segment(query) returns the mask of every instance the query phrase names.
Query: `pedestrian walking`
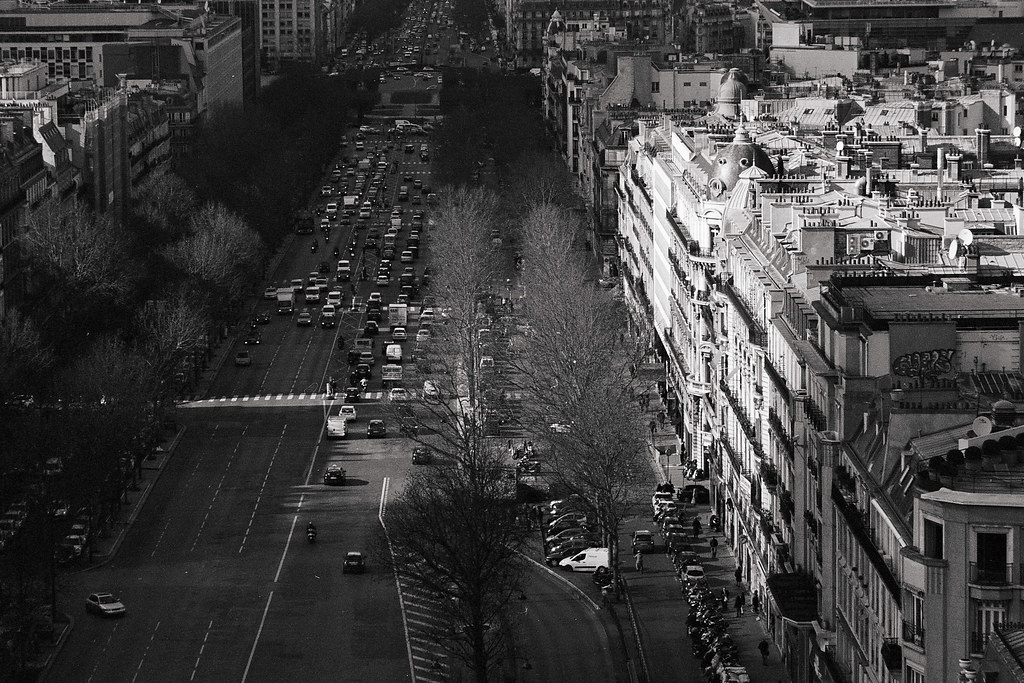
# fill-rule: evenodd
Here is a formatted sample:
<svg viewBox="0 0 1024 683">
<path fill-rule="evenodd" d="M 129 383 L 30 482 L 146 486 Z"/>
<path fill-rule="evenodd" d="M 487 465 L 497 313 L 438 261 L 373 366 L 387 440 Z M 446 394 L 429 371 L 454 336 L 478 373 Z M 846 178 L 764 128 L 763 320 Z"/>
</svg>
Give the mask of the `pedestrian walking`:
<svg viewBox="0 0 1024 683">
<path fill-rule="evenodd" d="M 735 580 L 737 584 L 740 584 L 742 580 L 742 566 L 737 566 L 734 572 Z"/>
<path fill-rule="evenodd" d="M 635 567 L 636 571 L 642 574 L 644 573 L 644 563 L 643 554 L 638 550 L 635 554 Z"/>
<path fill-rule="evenodd" d="M 767 666 L 770 652 L 770 646 L 767 640 L 762 639 L 757 647 L 761 654 L 763 664 Z"/>
<path fill-rule="evenodd" d="M 735 614 L 737 618 L 741 616 L 743 608 L 745 601 L 744 596 L 741 591 L 736 597 L 734 601 Z"/>
<path fill-rule="evenodd" d="M 727 610 L 729 601 L 729 595 L 727 589 L 723 586 L 722 593 L 722 608 Z"/>
<path fill-rule="evenodd" d="M 711 558 L 716 560 L 717 554 L 718 542 L 716 538 L 712 537 L 709 542 L 711 550 Z"/>
<path fill-rule="evenodd" d="M 665 425 L 666 420 L 666 416 L 664 411 L 660 410 L 657 415 L 658 423 L 663 430 Z"/>
<path fill-rule="evenodd" d="M 698 517 L 694 517 L 692 525 L 693 533 L 694 538 L 698 538 L 700 534 L 702 529 L 702 525 Z"/>
<path fill-rule="evenodd" d="M 760 605 L 760 597 L 758 591 L 754 591 L 751 600 L 752 611 L 756 614 L 759 613 Z"/>
<path fill-rule="evenodd" d="M 652 438 L 654 437 L 657 429 L 657 425 L 656 420 L 652 418 L 649 423 L 649 428 Z"/>
</svg>

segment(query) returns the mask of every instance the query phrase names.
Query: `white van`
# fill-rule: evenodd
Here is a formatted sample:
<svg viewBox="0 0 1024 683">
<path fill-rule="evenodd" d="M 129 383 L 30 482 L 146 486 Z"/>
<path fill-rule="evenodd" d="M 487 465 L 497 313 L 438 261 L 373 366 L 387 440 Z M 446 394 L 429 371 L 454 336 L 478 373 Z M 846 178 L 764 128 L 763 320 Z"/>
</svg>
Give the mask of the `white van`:
<svg viewBox="0 0 1024 683">
<path fill-rule="evenodd" d="M 308 286 L 304 291 L 304 295 L 306 303 L 320 303 L 320 290 L 318 286 Z"/>
<path fill-rule="evenodd" d="M 360 218 L 367 219 L 371 218 L 372 209 L 372 205 L 368 202 L 364 202 L 361 207 L 359 213 L 358 217 Z"/>
<path fill-rule="evenodd" d="M 385 356 L 387 363 L 402 363 L 402 347 L 398 344 L 390 344 L 386 346 L 385 352 Z"/>
<path fill-rule="evenodd" d="M 588 572 L 594 572 L 599 567 L 609 568 L 609 552 L 607 548 L 589 548 L 562 560 L 558 566 L 571 571 Z"/>
</svg>

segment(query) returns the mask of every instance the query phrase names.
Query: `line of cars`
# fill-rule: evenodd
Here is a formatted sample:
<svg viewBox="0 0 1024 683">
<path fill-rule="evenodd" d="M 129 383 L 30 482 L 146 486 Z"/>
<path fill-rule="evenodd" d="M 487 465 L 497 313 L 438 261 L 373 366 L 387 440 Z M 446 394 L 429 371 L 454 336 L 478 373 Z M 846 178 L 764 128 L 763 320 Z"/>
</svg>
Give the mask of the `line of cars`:
<svg viewBox="0 0 1024 683">
<path fill-rule="evenodd" d="M 545 561 L 550 566 L 556 566 L 571 571 L 592 572 L 601 567 L 609 567 L 609 558 L 608 549 L 600 546 L 601 541 L 596 522 L 585 510 L 581 500 L 577 496 L 550 502 L 547 511 L 550 518 L 545 527 Z"/>
</svg>

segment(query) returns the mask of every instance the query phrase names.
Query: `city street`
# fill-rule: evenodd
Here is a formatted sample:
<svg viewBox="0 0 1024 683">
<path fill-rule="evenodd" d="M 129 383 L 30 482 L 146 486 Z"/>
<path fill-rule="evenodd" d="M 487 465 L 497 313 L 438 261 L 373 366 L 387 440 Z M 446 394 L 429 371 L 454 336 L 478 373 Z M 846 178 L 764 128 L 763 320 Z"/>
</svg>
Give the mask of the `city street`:
<svg viewBox="0 0 1024 683">
<path fill-rule="evenodd" d="M 124 620 L 106 621 L 84 613 L 79 599 L 72 601 L 76 625 L 48 680 L 54 681 L 325 680 L 341 666 L 353 680 L 399 680 L 408 678 L 409 668 L 393 576 L 384 558 L 377 515 L 383 480 L 388 476 L 399 489 L 410 466 L 406 444 L 394 439 L 318 443 L 323 420 L 319 410 L 301 409 L 248 411 L 237 408 L 181 410 L 187 432 L 114 561 L 100 569 L 72 575 L 62 588 L 64 596 L 82 596 L 97 590 L 113 590 L 128 607 Z M 350 474 L 347 486 L 325 487 L 321 482 L 326 462 L 341 460 Z M 350 549 L 368 553 L 366 575 L 341 575 L 341 561 Z M 308 520 L 315 520 L 320 532 L 315 544 L 307 543 L 304 532 Z"/>
</svg>

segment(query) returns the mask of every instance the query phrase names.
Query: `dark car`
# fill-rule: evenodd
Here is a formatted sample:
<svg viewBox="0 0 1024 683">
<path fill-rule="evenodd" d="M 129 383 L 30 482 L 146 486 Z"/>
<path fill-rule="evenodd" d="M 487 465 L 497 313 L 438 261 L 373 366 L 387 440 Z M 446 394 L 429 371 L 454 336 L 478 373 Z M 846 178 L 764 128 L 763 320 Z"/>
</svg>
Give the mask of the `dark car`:
<svg viewBox="0 0 1024 683">
<path fill-rule="evenodd" d="M 360 574 L 365 572 L 365 561 L 363 555 L 359 552 L 351 551 L 347 553 L 343 563 L 343 573 L 358 573 Z"/>
<path fill-rule="evenodd" d="M 347 351 L 347 362 L 350 366 L 355 364 L 359 361 L 360 351 L 354 348 Z"/>
<path fill-rule="evenodd" d="M 271 315 L 269 311 L 260 311 L 255 317 L 256 323 L 262 325 L 269 324 L 271 320 Z"/>
<path fill-rule="evenodd" d="M 426 446 L 418 446 L 413 449 L 412 456 L 412 464 L 429 464 L 432 460 L 432 453 Z"/>
<path fill-rule="evenodd" d="M 261 343 L 261 335 L 258 330 L 252 329 L 249 333 L 244 340 L 244 345 L 257 345 Z"/>
<path fill-rule="evenodd" d="M 368 438 L 374 438 L 385 437 L 387 433 L 386 425 L 384 421 L 379 419 L 374 419 L 369 422 L 367 429 L 367 434 Z"/>
<path fill-rule="evenodd" d="M 358 363 L 351 373 L 351 376 L 354 381 L 365 379 L 369 380 L 371 373 L 371 369 L 369 365 L 365 363 Z"/>
<path fill-rule="evenodd" d="M 639 530 L 634 532 L 632 542 L 632 550 L 634 554 L 638 552 L 644 553 L 653 551 L 655 547 L 653 534 L 647 530 Z"/>
<path fill-rule="evenodd" d="M 350 386 L 345 389 L 345 401 L 349 403 L 353 403 L 358 402 L 362 394 L 362 389 L 357 386 Z"/>
<path fill-rule="evenodd" d="M 376 321 L 368 320 L 364 328 L 363 333 L 366 336 L 376 336 L 380 330 Z"/>
<path fill-rule="evenodd" d="M 327 468 L 323 476 L 323 483 L 326 485 L 345 485 L 346 481 L 346 472 L 341 466 L 335 463 L 331 463 Z"/>
<path fill-rule="evenodd" d="M 702 485 L 696 484 L 691 484 L 684 487 L 679 497 L 681 501 L 690 504 L 708 504 L 710 501 L 710 494 L 708 488 Z"/>
<path fill-rule="evenodd" d="M 575 538 L 556 544 L 546 553 L 545 560 L 549 566 L 555 566 L 563 559 L 588 548 L 592 547 L 592 543 L 587 539 L 583 539 Z"/>
</svg>

